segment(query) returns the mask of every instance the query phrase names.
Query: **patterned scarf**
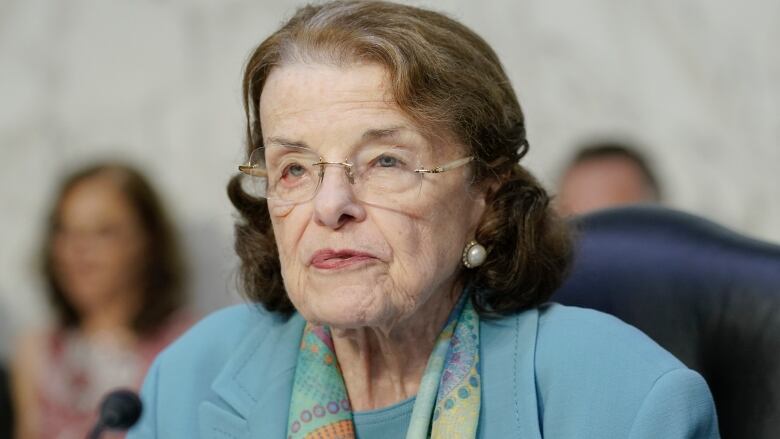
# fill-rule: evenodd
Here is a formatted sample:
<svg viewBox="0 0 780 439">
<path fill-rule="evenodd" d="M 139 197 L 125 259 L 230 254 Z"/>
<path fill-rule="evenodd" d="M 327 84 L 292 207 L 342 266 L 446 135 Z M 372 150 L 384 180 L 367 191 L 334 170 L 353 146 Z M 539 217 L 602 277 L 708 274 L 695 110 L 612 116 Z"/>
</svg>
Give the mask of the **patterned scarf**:
<svg viewBox="0 0 780 439">
<path fill-rule="evenodd" d="M 480 408 L 479 339 L 479 317 L 465 293 L 452 312 L 435 345 L 420 384 L 406 438 L 413 439 L 475 438 Z M 330 331 L 327 327 L 307 324 L 304 331 L 297 363 L 288 422 L 288 439 L 355 439 L 355 432 L 351 407 L 339 365 L 336 358 Z"/>
</svg>

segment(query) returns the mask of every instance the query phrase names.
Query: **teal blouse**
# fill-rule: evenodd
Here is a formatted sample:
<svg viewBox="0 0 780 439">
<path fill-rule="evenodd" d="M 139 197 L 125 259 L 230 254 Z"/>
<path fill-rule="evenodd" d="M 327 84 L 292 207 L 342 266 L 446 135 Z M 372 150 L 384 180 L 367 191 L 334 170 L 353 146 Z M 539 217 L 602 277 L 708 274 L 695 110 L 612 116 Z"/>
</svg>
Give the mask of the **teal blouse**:
<svg viewBox="0 0 780 439">
<path fill-rule="evenodd" d="M 416 398 L 412 397 L 391 406 L 376 410 L 355 412 L 353 414 L 353 421 L 356 431 L 356 439 L 395 438 L 404 438 L 411 420 L 415 399 Z"/>
</svg>

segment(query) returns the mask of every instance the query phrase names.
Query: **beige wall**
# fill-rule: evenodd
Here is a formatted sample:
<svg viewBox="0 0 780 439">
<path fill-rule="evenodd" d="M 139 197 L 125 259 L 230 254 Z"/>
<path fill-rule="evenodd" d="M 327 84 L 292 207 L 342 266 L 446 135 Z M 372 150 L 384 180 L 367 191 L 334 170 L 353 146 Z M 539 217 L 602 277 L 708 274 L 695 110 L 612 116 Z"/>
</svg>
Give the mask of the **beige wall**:
<svg viewBox="0 0 780 439">
<path fill-rule="evenodd" d="M 3 335 L 14 334 L 21 325 L 42 321 L 44 307 L 34 266 L 39 234 L 54 183 L 63 171 L 95 158 L 126 158 L 142 166 L 159 186 L 180 224 L 194 270 L 192 287 L 203 310 L 229 302 L 234 297 L 231 212 L 223 187 L 241 158 L 242 118 L 239 98 L 241 67 L 250 49 L 291 13 L 298 2 L 231 0 L 166 1 L 158 0 L 0 0 L 0 275 L 0 318 L 9 329 Z M 532 149 L 526 163 L 550 184 L 576 141 L 593 136 L 615 134 L 638 139 L 656 161 L 672 205 L 698 213 L 754 236 L 780 242 L 780 55 L 775 46 L 780 39 L 780 3 L 773 0 L 732 1 L 696 0 L 675 1 L 563 0 L 489 1 L 451 0 L 427 3 L 464 21 L 493 44 L 506 66 L 527 113 Z"/>
</svg>

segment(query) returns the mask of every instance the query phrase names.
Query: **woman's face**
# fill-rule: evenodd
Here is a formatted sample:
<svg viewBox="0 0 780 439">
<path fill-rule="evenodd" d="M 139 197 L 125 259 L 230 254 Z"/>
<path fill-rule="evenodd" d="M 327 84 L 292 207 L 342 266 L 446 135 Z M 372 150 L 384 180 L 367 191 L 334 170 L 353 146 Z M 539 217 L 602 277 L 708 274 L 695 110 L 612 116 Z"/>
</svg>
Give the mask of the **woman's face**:
<svg viewBox="0 0 780 439">
<path fill-rule="evenodd" d="M 55 275 L 67 298 L 80 313 L 89 313 L 99 310 L 101 306 L 118 298 L 122 301 L 128 297 L 117 297 L 123 294 L 138 294 L 146 245 L 146 238 L 137 218 L 137 214 L 126 198 L 107 176 L 94 176 L 81 181 L 68 191 L 61 202 L 58 212 L 58 226 L 55 232 L 52 251 Z"/>
<path fill-rule="evenodd" d="M 484 195 L 471 186 L 469 166 L 464 166 L 444 173 L 424 175 L 421 184 L 402 197 L 370 200 L 359 194 L 361 181 L 351 184 L 341 166 L 326 166 L 322 183 L 311 201 L 291 205 L 268 200 L 287 293 L 298 311 L 308 320 L 340 328 L 373 327 L 390 327 L 415 315 L 423 306 L 450 303 L 464 245 L 471 238 L 484 209 Z M 393 147 L 412 152 L 426 168 L 443 164 L 466 156 L 465 149 L 453 143 L 429 141 L 393 102 L 385 70 L 378 65 L 366 64 L 341 67 L 301 63 L 275 68 L 266 81 L 260 103 L 260 116 L 267 155 L 281 154 L 292 146 L 304 146 L 313 150 L 326 161 L 339 162 L 358 156 L 364 151 L 380 151 Z M 394 163 L 382 161 L 381 166 Z"/>
</svg>

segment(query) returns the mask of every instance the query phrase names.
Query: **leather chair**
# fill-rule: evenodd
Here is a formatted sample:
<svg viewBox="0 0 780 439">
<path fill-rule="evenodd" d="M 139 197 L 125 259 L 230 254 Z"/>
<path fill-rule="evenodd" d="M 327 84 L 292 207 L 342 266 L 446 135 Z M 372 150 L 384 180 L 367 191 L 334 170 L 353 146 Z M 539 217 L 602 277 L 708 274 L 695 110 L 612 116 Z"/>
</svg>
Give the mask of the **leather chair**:
<svg viewBox="0 0 780 439">
<path fill-rule="evenodd" d="M 607 210 L 572 219 L 577 241 L 572 273 L 553 299 L 560 303 L 597 309 L 616 316 L 644 332 L 690 367 L 705 376 L 714 396 L 722 437 L 726 439 L 780 438 L 780 246 L 748 238 L 699 217 L 659 207 L 629 207 Z"/>
</svg>

